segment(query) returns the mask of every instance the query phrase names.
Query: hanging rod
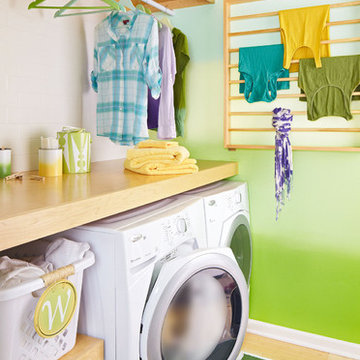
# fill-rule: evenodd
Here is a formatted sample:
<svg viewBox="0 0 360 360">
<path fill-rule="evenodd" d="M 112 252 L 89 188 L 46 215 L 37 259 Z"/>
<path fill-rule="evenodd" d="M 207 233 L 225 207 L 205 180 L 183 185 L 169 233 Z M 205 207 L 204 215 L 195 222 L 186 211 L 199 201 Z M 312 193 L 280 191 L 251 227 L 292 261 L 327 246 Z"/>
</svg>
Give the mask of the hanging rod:
<svg viewBox="0 0 360 360">
<path fill-rule="evenodd" d="M 268 29 L 264 29 L 248 31 L 237 32 L 229 33 L 228 35 L 229 37 L 240 36 L 251 35 L 267 33 L 271 33 L 280 32 L 282 28 L 270 28 Z M 360 23 L 360 19 L 355 19 L 351 20 L 347 20 L 330 22 L 326 24 L 326 26 L 331 27 L 331 26 L 348 25 Z"/>
<path fill-rule="evenodd" d="M 255 14 L 246 15 L 231 17 L 229 17 L 229 21 L 235 21 L 249 19 L 263 17 L 267 17 L 276 16 L 280 13 L 278 11 L 274 11 L 274 12 L 261 13 Z M 360 1 L 351 1 L 350 2 L 346 2 L 334 4 L 330 4 L 330 8 L 337 8 L 360 5 Z"/>
<path fill-rule="evenodd" d="M 172 10 L 160 4 L 155 1 L 151 0 L 140 0 L 143 2 L 155 8 L 168 15 L 173 16 L 175 15 L 175 12 Z"/>
</svg>

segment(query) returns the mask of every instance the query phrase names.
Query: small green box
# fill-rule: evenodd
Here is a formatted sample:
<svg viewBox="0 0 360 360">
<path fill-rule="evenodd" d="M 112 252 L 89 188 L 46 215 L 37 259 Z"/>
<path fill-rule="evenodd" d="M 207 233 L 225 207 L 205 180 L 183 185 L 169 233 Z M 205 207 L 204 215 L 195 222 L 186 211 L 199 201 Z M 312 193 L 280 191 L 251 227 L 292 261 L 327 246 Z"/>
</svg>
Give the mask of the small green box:
<svg viewBox="0 0 360 360">
<path fill-rule="evenodd" d="M 63 172 L 70 174 L 79 174 L 86 173 L 90 172 L 91 164 L 91 134 L 83 129 L 71 127 L 64 127 L 61 132 L 57 133 L 60 148 L 63 150 Z"/>
</svg>

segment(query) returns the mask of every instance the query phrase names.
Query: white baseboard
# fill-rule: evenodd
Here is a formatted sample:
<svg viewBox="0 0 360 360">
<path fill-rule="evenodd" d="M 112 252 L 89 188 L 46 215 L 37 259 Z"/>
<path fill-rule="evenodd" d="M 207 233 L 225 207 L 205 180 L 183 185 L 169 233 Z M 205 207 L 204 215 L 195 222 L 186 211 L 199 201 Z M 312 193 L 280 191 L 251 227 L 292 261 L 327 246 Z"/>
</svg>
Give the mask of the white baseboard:
<svg viewBox="0 0 360 360">
<path fill-rule="evenodd" d="M 360 344 L 356 344 L 327 337 L 301 331 L 275 325 L 251 319 L 249 319 L 247 332 L 266 337 L 317 350 L 358 360 L 360 360 Z"/>
</svg>

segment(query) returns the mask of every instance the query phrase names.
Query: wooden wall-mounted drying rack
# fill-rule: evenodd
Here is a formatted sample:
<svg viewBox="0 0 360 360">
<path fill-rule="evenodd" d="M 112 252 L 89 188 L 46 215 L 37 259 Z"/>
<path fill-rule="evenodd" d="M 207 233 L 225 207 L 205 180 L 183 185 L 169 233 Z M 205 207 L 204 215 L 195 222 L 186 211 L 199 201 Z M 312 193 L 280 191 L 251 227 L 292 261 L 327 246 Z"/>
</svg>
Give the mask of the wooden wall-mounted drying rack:
<svg viewBox="0 0 360 360">
<path fill-rule="evenodd" d="M 238 53 L 239 49 L 230 47 L 230 39 L 242 36 L 280 32 L 280 28 L 273 28 L 236 32 L 231 32 L 230 26 L 231 22 L 258 18 L 269 17 L 278 15 L 278 11 L 237 16 L 231 16 L 231 6 L 261 0 L 224 0 L 224 82 L 225 95 L 224 114 L 224 146 L 230 150 L 243 149 L 274 149 L 274 145 L 253 145 L 235 144 L 231 143 L 231 134 L 235 132 L 273 132 L 274 128 L 249 128 L 231 127 L 232 117 L 245 116 L 272 116 L 272 112 L 264 111 L 245 111 L 231 112 L 230 107 L 232 101 L 244 100 L 244 95 L 231 96 L 231 86 L 246 82 L 243 80 L 235 80 L 231 78 L 231 70 L 238 68 L 238 63 L 231 63 L 231 54 Z M 299 128 L 294 127 L 291 131 L 296 132 L 360 133 L 360 128 L 327 128 L 323 127 Z M 360 147 L 299 146 L 293 146 L 293 150 L 330 151 L 360 151 Z M 351 37 L 349 38 L 338 39 L 323 41 L 321 42 L 330 44 L 343 43 L 360 42 L 360 37 Z M 351 20 L 335 21 L 327 23 L 327 26 L 333 26 L 359 24 L 360 19 L 353 19 Z M 330 4 L 330 8 L 339 8 L 360 5 L 360 1 L 352 1 L 334 4 Z M 278 94 L 276 98 L 284 98 L 288 99 L 305 97 L 305 94 Z M 279 78 L 278 81 L 288 81 L 293 82 L 298 80 L 298 77 Z M 292 115 L 307 115 L 306 111 L 292 111 Z M 360 114 L 360 110 L 352 110 L 352 114 Z M 300 60 L 293 60 L 292 63 L 298 63 Z M 360 95 L 360 92 L 354 92 L 353 95 Z"/>
</svg>

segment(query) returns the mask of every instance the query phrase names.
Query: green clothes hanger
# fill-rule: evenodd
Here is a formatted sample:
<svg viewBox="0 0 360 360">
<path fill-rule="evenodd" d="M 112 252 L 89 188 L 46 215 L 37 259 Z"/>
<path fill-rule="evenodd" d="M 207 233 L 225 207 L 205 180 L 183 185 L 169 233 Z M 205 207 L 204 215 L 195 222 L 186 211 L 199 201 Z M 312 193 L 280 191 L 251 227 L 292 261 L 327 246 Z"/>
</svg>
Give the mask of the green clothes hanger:
<svg viewBox="0 0 360 360">
<path fill-rule="evenodd" d="M 119 2 L 118 2 L 114 0 L 101 0 L 104 2 L 108 4 L 110 6 L 105 9 L 107 10 L 97 10 L 89 12 L 68 13 L 64 13 L 69 9 L 76 9 L 76 7 L 73 7 L 72 4 L 79 0 L 72 0 L 55 13 L 54 17 L 58 17 L 73 16 L 91 14 L 112 11 L 119 11 L 126 12 L 126 7 L 135 10 L 135 8 L 131 0 L 120 0 Z M 96 9 L 96 7 L 82 7 L 82 9 Z M 122 5 L 120 2 L 121 1 Z"/>
<path fill-rule="evenodd" d="M 28 9 L 32 9 L 36 8 L 41 9 L 64 9 L 62 8 L 69 9 L 108 9 L 112 9 L 118 7 L 118 3 L 114 0 L 100 0 L 103 2 L 108 4 L 110 6 L 73 6 L 71 5 L 77 1 L 77 0 L 70 1 L 69 3 L 64 6 L 56 5 L 58 6 L 40 5 L 46 1 L 47 0 L 36 0 L 29 4 Z"/>
<path fill-rule="evenodd" d="M 131 0 L 120 0 L 122 4 L 120 4 L 114 0 L 101 0 L 102 2 L 107 4 L 109 6 L 72 6 L 79 0 L 72 0 L 63 6 L 56 6 L 40 5 L 47 0 L 34 0 L 28 7 L 28 9 L 35 9 L 33 8 L 41 9 L 58 9 L 54 16 L 55 17 L 73 16 L 91 14 L 105 12 L 114 11 L 121 11 L 126 12 L 125 6 L 133 10 L 135 9 L 134 5 L 132 4 Z M 92 11 L 87 11 L 72 13 L 64 13 L 68 10 L 94 10 Z"/>
<path fill-rule="evenodd" d="M 140 4 L 139 3 L 136 7 L 136 9 L 138 9 L 140 11 L 145 13 L 146 11 L 144 5 Z"/>
<path fill-rule="evenodd" d="M 91 14 L 104 12 L 116 10 L 114 11 L 120 11 L 120 7 L 118 3 L 117 3 L 113 0 L 100 0 L 108 4 L 110 6 L 104 7 L 95 7 L 91 6 L 87 7 L 88 6 L 79 7 L 73 6 L 74 3 L 78 1 L 79 0 L 70 0 L 66 5 L 62 7 L 56 12 L 54 16 L 55 18 L 59 17 L 74 16 Z M 64 13 L 68 10 L 72 10 L 70 9 L 91 9 L 94 11 L 88 11 L 68 13 Z"/>
<path fill-rule="evenodd" d="M 143 4 L 139 4 L 135 7 L 139 10 L 145 13 L 150 15 L 152 14 L 151 10 L 147 7 L 146 8 Z"/>
</svg>

